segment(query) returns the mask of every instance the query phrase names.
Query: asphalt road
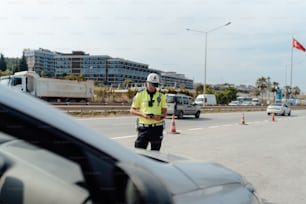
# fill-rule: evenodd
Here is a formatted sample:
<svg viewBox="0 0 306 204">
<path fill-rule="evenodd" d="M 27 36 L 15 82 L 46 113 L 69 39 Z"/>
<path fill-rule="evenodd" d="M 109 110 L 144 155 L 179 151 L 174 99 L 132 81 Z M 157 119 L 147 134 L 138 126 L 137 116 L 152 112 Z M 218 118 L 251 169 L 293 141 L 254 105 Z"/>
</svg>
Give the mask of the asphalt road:
<svg viewBox="0 0 306 204">
<path fill-rule="evenodd" d="M 175 119 L 175 130 L 181 134 L 169 134 L 171 123 L 171 118 L 167 118 L 163 144 L 161 152 L 177 154 L 197 159 L 220 163 L 240 173 L 255 186 L 264 204 L 306 204 L 306 162 L 304 158 L 306 154 L 306 127 L 305 123 L 306 115 L 306 110 L 294 110 L 291 117 L 283 116 L 276 116 L 273 122 L 271 116 L 267 116 L 264 112 L 252 112 L 214 113 L 202 115 L 199 119 L 189 117 L 182 120 Z M 135 117 L 131 116 L 125 117 L 89 118 L 79 120 L 123 145 L 132 148 L 136 136 L 135 123 Z M 244 115 L 245 126 L 241 124 L 242 116 Z"/>
</svg>

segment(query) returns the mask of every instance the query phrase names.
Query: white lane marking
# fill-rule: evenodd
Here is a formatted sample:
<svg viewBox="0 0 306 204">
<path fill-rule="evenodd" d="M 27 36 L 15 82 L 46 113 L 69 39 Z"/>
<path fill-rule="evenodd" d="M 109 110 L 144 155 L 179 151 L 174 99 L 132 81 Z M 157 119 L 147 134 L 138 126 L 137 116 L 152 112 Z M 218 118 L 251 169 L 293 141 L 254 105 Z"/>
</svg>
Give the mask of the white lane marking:
<svg viewBox="0 0 306 204">
<path fill-rule="evenodd" d="M 240 125 L 237 123 L 238 124 L 235 123 L 233 124 L 228 124 L 218 125 L 210 126 L 203 128 L 195 128 L 187 129 L 188 131 L 192 131 L 203 130 L 209 128 L 216 129 L 214 128 L 226 127 L 230 127 Z"/>
<path fill-rule="evenodd" d="M 113 116 L 115 117 L 96 117 L 80 118 L 75 118 L 78 120 L 108 120 L 109 118 L 119 120 L 125 119 L 129 119 L 133 117 L 134 116 L 117 116 L 119 117 Z"/>
<path fill-rule="evenodd" d="M 220 125 L 216 125 L 214 126 L 210 126 L 207 128 L 218 128 L 222 126 Z"/>
<path fill-rule="evenodd" d="M 233 124 L 228 124 L 220 125 L 220 127 L 229 127 L 237 125 L 239 123 L 231 123 Z"/>
<path fill-rule="evenodd" d="M 190 129 L 187 129 L 191 131 L 202 130 L 204 128 L 194 128 Z"/>
</svg>

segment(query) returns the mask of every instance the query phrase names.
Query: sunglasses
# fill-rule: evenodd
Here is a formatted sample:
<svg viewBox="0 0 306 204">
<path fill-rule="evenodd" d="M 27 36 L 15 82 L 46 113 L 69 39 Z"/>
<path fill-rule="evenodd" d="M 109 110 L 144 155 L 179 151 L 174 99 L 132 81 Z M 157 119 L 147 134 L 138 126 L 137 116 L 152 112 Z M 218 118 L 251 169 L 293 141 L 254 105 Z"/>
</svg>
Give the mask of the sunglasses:
<svg viewBox="0 0 306 204">
<path fill-rule="evenodd" d="M 153 83 L 149 82 L 149 85 L 152 87 L 158 87 L 160 85 L 157 83 Z"/>
</svg>

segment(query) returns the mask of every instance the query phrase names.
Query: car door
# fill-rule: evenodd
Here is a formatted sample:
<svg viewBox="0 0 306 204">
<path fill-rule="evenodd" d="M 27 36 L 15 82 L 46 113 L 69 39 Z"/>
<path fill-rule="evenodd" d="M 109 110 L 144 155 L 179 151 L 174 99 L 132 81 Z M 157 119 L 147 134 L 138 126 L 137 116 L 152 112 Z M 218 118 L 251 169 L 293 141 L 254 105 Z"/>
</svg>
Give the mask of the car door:
<svg viewBox="0 0 306 204">
<path fill-rule="evenodd" d="M 182 111 L 184 112 L 184 107 L 183 100 L 182 96 L 178 95 L 175 96 L 176 100 L 176 115 L 180 114 L 178 113 Z"/>
<path fill-rule="evenodd" d="M 288 113 L 289 115 L 290 109 L 290 107 L 286 104 L 282 105 L 284 106 L 286 116 Z"/>
<path fill-rule="evenodd" d="M 192 98 L 190 97 L 185 97 L 185 99 L 187 106 L 188 111 L 188 115 L 194 115 L 195 111 L 195 106 L 193 106 Z"/>
</svg>

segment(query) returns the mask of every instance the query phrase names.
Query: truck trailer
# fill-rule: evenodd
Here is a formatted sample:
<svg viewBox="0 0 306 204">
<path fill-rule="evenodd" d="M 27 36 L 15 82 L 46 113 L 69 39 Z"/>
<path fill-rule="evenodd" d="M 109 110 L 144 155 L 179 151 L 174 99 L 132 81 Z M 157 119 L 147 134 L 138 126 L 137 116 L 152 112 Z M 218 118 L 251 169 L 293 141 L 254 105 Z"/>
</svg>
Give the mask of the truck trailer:
<svg viewBox="0 0 306 204">
<path fill-rule="evenodd" d="M 36 72 L 32 71 L 23 71 L 21 72 L 17 72 L 13 75 L 1 77 L 0 83 L 5 85 L 10 86 L 15 89 L 20 91 L 25 92 L 39 98 L 43 99 L 47 101 L 66 102 L 86 102 L 90 101 L 93 97 L 94 91 L 94 82 L 91 80 L 84 81 L 70 80 L 59 79 L 49 78 L 40 77 Z"/>
</svg>

